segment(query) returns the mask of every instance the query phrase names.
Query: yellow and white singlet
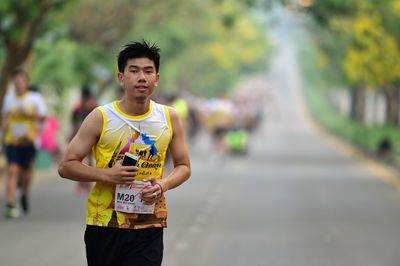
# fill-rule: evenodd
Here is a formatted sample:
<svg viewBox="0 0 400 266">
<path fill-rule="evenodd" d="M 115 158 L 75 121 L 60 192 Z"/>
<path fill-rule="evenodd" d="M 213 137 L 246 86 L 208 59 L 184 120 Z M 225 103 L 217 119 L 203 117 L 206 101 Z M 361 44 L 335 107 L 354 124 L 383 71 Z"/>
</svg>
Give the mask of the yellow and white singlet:
<svg viewBox="0 0 400 266">
<path fill-rule="evenodd" d="M 7 145 L 20 145 L 33 144 L 38 136 L 38 130 L 35 118 L 29 117 L 35 115 L 44 116 L 47 111 L 44 103 L 38 101 L 38 96 L 34 93 L 29 91 L 20 96 L 12 94 L 5 97 L 2 113 L 6 116 L 6 124 L 4 134 L 4 143 Z M 21 110 L 25 113 L 26 114 L 21 114 Z"/>
<path fill-rule="evenodd" d="M 127 151 L 140 157 L 137 165 L 139 170 L 135 180 L 139 181 L 149 177 L 162 178 L 167 149 L 172 138 L 172 127 L 168 107 L 151 101 L 149 111 L 143 115 L 137 116 L 132 116 L 125 113 L 117 107 L 117 101 L 98 107 L 98 110 L 102 113 L 103 121 L 103 125 L 102 132 L 98 141 L 94 148 L 94 154 L 96 162 L 96 166 L 100 168 L 111 168 L 117 160 L 120 160 Z M 156 227 L 166 227 L 167 211 L 166 201 L 164 195 L 157 200 L 155 207 L 154 214 L 145 214 L 127 213 L 116 211 L 114 209 L 115 190 L 116 186 L 111 184 L 98 181 L 88 196 L 86 221 L 88 225 L 123 228 L 132 228 L 134 229 Z"/>
</svg>

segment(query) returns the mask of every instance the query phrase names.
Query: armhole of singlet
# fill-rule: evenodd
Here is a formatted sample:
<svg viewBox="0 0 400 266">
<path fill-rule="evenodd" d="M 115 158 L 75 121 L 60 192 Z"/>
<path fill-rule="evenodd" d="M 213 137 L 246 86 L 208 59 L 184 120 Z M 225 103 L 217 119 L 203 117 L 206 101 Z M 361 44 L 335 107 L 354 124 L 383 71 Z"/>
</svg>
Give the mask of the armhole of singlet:
<svg viewBox="0 0 400 266">
<path fill-rule="evenodd" d="M 106 125 L 106 117 L 105 110 L 101 107 L 97 107 L 97 109 L 101 112 L 103 120 L 102 126 L 102 130 L 99 138 L 98 143 L 102 141 L 105 131 Z"/>
<path fill-rule="evenodd" d="M 165 113 L 167 122 L 170 130 L 171 138 L 172 140 L 173 134 L 173 128 L 170 115 L 169 108 L 168 106 L 165 106 Z"/>
</svg>

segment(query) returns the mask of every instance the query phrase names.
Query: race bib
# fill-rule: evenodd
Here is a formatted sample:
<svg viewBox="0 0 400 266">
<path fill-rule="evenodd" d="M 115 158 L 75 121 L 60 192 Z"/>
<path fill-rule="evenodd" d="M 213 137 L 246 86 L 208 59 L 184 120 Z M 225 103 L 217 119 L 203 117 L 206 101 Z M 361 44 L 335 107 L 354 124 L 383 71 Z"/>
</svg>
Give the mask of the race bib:
<svg viewBox="0 0 400 266">
<path fill-rule="evenodd" d="M 26 123 L 16 123 L 11 126 L 12 136 L 16 139 L 18 139 L 24 137 L 28 135 L 28 128 Z"/>
<path fill-rule="evenodd" d="M 155 204 L 148 205 L 144 203 L 141 199 L 141 195 L 140 194 L 142 190 L 152 186 L 150 182 L 134 181 L 133 185 L 116 185 L 114 210 L 127 213 L 148 214 L 153 214 L 154 210 Z"/>
</svg>

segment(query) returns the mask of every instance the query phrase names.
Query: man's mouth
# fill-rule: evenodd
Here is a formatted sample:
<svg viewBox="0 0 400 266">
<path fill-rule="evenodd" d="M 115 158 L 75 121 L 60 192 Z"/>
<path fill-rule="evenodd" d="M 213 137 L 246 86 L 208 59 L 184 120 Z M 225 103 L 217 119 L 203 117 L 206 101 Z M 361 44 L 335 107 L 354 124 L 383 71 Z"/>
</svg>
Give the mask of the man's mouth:
<svg viewBox="0 0 400 266">
<path fill-rule="evenodd" d="M 138 85 L 140 86 L 135 86 L 136 89 L 141 90 L 146 90 L 149 88 L 147 86 L 143 85 Z"/>
</svg>

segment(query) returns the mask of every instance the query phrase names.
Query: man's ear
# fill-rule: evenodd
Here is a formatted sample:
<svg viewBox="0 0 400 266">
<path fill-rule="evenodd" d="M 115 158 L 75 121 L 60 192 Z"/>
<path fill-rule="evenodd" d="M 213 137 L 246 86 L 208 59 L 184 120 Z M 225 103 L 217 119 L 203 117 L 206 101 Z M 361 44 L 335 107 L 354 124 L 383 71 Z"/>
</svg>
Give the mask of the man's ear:
<svg viewBox="0 0 400 266">
<path fill-rule="evenodd" d="M 117 75 L 118 81 L 121 87 L 122 86 L 123 87 L 124 80 L 124 76 L 123 73 L 120 72 L 119 71 Z"/>
<path fill-rule="evenodd" d="M 158 85 L 159 80 L 160 78 L 159 73 L 157 73 L 156 78 L 155 87 L 159 86 Z"/>
</svg>

